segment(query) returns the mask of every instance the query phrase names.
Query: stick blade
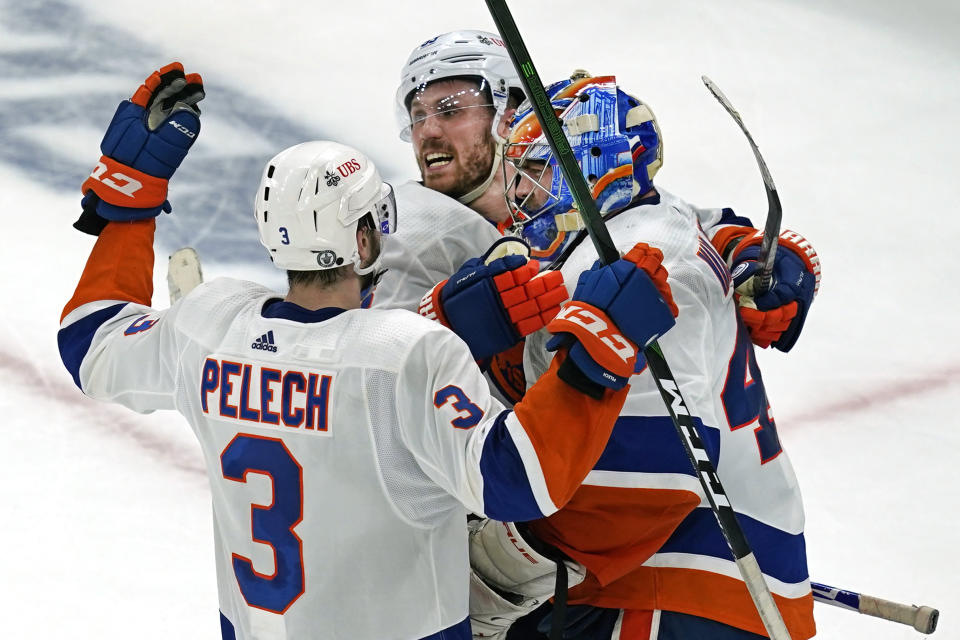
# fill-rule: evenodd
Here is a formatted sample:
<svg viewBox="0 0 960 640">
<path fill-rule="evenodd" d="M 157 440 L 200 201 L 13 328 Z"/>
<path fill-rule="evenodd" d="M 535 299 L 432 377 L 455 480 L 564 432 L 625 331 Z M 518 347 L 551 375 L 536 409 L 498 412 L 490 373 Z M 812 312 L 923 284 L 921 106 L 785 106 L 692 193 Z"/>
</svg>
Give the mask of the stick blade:
<svg viewBox="0 0 960 640">
<path fill-rule="evenodd" d="M 202 271 L 198 254 L 192 247 L 185 247 L 178 250 L 171 255 L 168 262 L 167 280 L 171 305 L 198 286 L 203 283 Z"/>
</svg>

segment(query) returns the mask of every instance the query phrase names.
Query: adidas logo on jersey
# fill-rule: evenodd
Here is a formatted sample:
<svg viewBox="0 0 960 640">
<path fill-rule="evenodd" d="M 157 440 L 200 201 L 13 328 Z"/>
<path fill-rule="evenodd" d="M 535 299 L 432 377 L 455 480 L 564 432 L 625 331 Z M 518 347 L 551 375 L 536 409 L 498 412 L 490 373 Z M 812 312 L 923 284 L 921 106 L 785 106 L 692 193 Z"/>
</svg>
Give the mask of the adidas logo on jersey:
<svg viewBox="0 0 960 640">
<path fill-rule="evenodd" d="M 275 345 L 273 331 L 271 330 L 259 337 L 251 344 L 251 349 L 260 350 L 273 352 L 277 352 L 277 348 Z"/>
</svg>

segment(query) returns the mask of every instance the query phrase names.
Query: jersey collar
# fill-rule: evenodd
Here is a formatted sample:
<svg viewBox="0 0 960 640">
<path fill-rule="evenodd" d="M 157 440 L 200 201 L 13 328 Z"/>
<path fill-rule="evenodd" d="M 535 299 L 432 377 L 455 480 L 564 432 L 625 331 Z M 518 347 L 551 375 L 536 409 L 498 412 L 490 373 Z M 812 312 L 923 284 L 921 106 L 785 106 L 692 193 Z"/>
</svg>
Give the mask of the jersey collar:
<svg viewBox="0 0 960 640">
<path fill-rule="evenodd" d="M 327 307 L 316 310 L 309 310 L 290 302 L 277 298 L 266 301 L 260 314 L 266 318 L 274 318 L 285 319 L 301 323 L 316 323 L 328 320 L 344 312 L 345 309 L 334 307 Z"/>
</svg>

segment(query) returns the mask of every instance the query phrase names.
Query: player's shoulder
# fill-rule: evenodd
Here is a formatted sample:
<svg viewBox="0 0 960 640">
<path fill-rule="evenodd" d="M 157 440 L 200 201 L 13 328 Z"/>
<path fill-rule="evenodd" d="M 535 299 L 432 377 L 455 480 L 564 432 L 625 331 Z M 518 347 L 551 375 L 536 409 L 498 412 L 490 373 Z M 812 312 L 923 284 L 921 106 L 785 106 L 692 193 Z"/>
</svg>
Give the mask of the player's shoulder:
<svg viewBox="0 0 960 640">
<path fill-rule="evenodd" d="M 181 331 L 191 334 L 215 333 L 223 327 L 232 323 L 234 319 L 246 311 L 258 310 L 269 297 L 279 297 L 277 293 L 257 283 L 230 278 L 222 277 L 200 284 L 170 309 L 175 313 L 176 325 Z"/>
<path fill-rule="evenodd" d="M 464 352 L 469 356 L 469 350 L 459 337 L 447 328 L 414 312 L 403 309 L 392 309 L 372 308 L 359 310 L 350 313 L 350 321 L 354 330 L 363 337 L 364 348 L 376 353 L 386 355 L 397 363 L 407 360 L 416 352 L 433 354 L 429 357 L 442 358 L 454 353 Z"/>
<path fill-rule="evenodd" d="M 398 210 L 397 234 L 402 236 L 430 229 L 432 236 L 442 229 L 460 228 L 465 226 L 480 229 L 486 227 L 491 237 L 498 235 L 495 228 L 479 214 L 457 200 L 411 180 L 397 186 L 395 190 Z"/>
</svg>

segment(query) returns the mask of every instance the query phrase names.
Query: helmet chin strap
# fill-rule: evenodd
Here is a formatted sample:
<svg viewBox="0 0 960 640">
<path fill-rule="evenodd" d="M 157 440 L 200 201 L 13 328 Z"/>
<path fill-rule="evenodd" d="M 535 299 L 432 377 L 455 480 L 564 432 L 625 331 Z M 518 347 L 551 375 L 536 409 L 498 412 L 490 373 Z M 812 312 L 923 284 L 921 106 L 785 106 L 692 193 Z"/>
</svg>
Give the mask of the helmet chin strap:
<svg viewBox="0 0 960 640">
<path fill-rule="evenodd" d="M 495 133 L 493 135 L 496 145 L 491 170 L 486 179 L 476 187 L 464 195 L 456 198 L 461 204 L 468 205 L 480 197 L 490 186 L 500 166 L 502 150 L 506 140 Z"/>
</svg>

